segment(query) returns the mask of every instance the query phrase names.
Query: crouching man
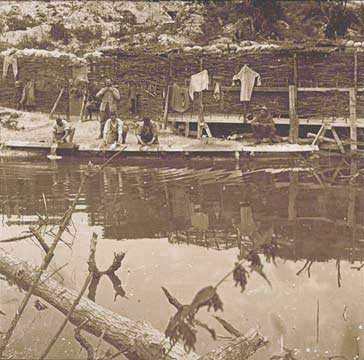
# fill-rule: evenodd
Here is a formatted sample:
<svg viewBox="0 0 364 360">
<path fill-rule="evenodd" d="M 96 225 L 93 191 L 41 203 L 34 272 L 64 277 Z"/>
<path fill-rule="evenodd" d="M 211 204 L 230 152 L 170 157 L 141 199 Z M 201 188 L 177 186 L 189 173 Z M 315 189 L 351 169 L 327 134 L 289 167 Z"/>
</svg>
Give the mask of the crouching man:
<svg viewBox="0 0 364 360">
<path fill-rule="evenodd" d="M 53 127 L 53 142 L 60 144 L 63 143 L 72 143 L 73 141 L 74 136 L 75 132 L 75 129 L 71 124 L 59 117 L 57 117 Z"/>
<path fill-rule="evenodd" d="M 138 143 L 144 146 L 147 145 L 158 144 L 158 127 L 150 118 L 146 117 L 144 118 L 143 119 L 143 125 L 139 126 L 138 132 L 137 132 L 136 136 L 138 140 Z"/>
<path fill-rule="evenodd" d="M 104 127 L 103 138 L 104 144 L 107 145 L 119 143 L 125 144 L 127 135 L 128 133 L 128 125 L 124 124 L 122 120 L 116 118 L 116 115 L 113 111 L 110 116 L 110 119 L 107 120 Z"/>
<path fill-rule="evenodd" d="M 273 118 L 271 114 L 265 105 L 261 109 L 259 114 L 253 120 L 251 124 L 253 133 L 253 137 L 255 138 L 257 144 L 261 143 L 264 138 L 268 138 L 271 142 L 279 142 L 279 139 L 276 133 L 275 122 L 274 124 Z"/>
</svg>

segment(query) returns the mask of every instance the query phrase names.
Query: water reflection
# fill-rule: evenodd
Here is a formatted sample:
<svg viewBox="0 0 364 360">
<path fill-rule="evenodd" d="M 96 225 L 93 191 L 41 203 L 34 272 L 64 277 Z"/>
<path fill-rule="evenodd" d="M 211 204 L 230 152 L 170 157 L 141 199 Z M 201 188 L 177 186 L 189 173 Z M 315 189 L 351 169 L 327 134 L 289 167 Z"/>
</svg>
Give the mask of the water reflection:
<svg viewBox="0 0 364 360">
<path fill-rule="evenodd" d="M 355 287 L 364 257 L 363 246 L 363 172 L 361 163 L 341 161 L 319 164 L 302 160 L 283 163 L 258 161 L 247 162 L 242 169 L 228 168 L 224 165 L 211 167 L 204 165 L 188 166 L 184 163 L 177 166 L 136 165 L 125 162 L 108 166 L 106 171 L 87 182 L 77 207 L 74 219 L 83 230 L 82 240 L 86 243 L 91 229 L 101 229 L 105 241 L 99 243 L 103 269 L 109 266 L 114 252 L 131 250 L 131 255 L 126 256 L 125 272 L 119 272 L 121 282 L 130 301 L 118 297 L 115 307 L 105 299 L 113 285 L 106 276 L 100 283 L 96 299 L 115 311 L 119 311 L 122 300 L 122 311 L 136 319 L 152 319 L 159 329 L 165 329 L 169 314 L 164 310 L 157 310 L 165 299 L 160 292 L 160 285 L 167 286 L 177 297 L 188 301 L 200 287 L 217 281 L 231 268 L 239 251 L 257 250 L 262 259 L 265 271 L 272 284 L 272 290 L 251 275 L 243 295 L 229 283 L 221 290 L 228 308 L 224 314 L 234 325 L 241 321 L 243 330 L 249 319 L 249 327 L 258 322 L 252 314 L 263 324 L 271 322 L 272 332 L 266 324 L 264 331 L 272 340 L 272 345 L 282 333 L 288 343 L 298 343 L 303 349 L 316 341 L 314 336 L 307 336 L 315 327 L 304 314 L 315 309 L 317 296 L 328 308 L 322 327 L 327 331 L 342 320 L 343 302 L 352 311 L 350 320 L 344 322 L 343 336 L 336 347 L 338 353 L 351 355 L 360 332 L 360 311 L 356 307 L 361 290 Z M 66 161 L 55 163 L 32 163 L 3 160 L 0 165 L 0 210 L 4 228 L 25 229 L 21 225 L 34 224 L 45 215 L 55 224 L 75 196 L 80 181 L 81 171 L 88 165 Z M 86 260 L 79 257 L 88 255 L 80 240 L 74 247 L 74 273 L 82 273 Z M 327 333 L 327 340 L 321 339 L 321 349 L 329 349 L 338 340 Z M 301 275 L 313 273 L 309 282 Z M 111 302 L 114 303 L 114 289 L 111 289 Z M 199 334 L 200 343 L 209 343 Z M 158 239 L 168 237 L 169 244 Z M 201 346 L 205 350 L 217 345 Z M 144 269 L 128 273 L 130 269 Z M 145 298 L 152 303 L 145 305 Z M 285 319 L 280 321 L 277 313 Z M 87 224 L 81 224 L 86 217 Z M 156 238 L 151 241 L 142 238 Z M 266 286 L 271 293 L 266 294 Z M 332 263 L 325 265 L 332 258 Z M 133 242 L 128 239 L 139 239 Z"/>
<path fill-rule="evenodd" d="M 253 164 L 255 169 L 248 171 L 205 168 L 166 168 L 127 166 L 109 166 L 103 173 L 87 182 L 75 212 L 86 212 L 89 226 L 102 226 L 104 238 L 113 239 L 154 238 L 168 235 L 170 242 L 188 243 L 220 250 L 239 246 L 240 241 L 249 242 L 258 247 L 269 249 L 269 243 L 274 244 L 276 256 L 292 260 L 307 259 L 311 261 L 324 261 L 329 259 L 364 260 L 363 232 L 364 228 L 364 193 L 360 186 L 363 181 L 362 171 L 357 163 L 348 164 L 343 162 L 314 168 L 311 163 L 295 163 L 290 167 L 268 167 L 264 164 Z M 27 225 L 39 221 L 39 216 L 47 216 L 50 224 L 57 222 L 75 196 L 80 179 L 80 173 L 85 166 L 66 163 L 53 164 L 50 168 L 48 163 L 40 164 L 10 163 L 2 162 L 0 174 L 0 209 L 3 221 L 8 225 Z"/>
</svg>

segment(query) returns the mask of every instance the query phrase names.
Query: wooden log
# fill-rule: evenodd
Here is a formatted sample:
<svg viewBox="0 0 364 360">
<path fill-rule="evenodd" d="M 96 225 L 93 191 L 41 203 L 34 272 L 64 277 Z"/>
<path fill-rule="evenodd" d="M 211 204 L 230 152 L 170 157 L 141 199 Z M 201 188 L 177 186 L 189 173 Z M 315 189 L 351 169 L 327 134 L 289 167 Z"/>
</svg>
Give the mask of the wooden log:
<svg viewBox="0 0 364 360">
<path fill-rule="evenodd" d="M 91 320 L 82 329 L 98 337 L 101 335 L 104 329 L 108 329 L 104 335 L 104 340 L 118 349 L 124 351 L 125 356 L 129 359 L 154 360 L 170 359 L 187 360 L 196 360 L 200 357 L 192 352 L 187 354 L 183 349 L 183 346 L 176 344 L 170 352 L 168 357 L 164 357 L 163 351 L 167 352 L 170 346 L 169 342 L 162 333 L 155 329 L 147 323 L 139 321 L 137 322 L 112 312 L 83 297 L 70 319 L 71 323 L 77 326 L 88 318 Z M 38 296 L 66 315 L 68 314 L 75 299 L 76 299 L 78 292 L 73 290 L 68 289 L 52 279 L 45 280 L 49 274 L 44 273 L 40 282 L 36 287 L 34 291 L 34 295 Z M 27 290 L 34 281 L 36 271 L 36 267 L 28 264 L 13 257 L 2 249 L 0 249 L 0 273 L 15 283 L 21 288 Z M 147 352 L 151 356 L 142 355 Z"/>
<path fill-rule="evenodd" d="M 349 94 L 349 98 L 350 118 L 350 134 L 351 144 L 350 149 L 353 153 L 357 151 L 357 127 L 356 106 L 356 93 L 355 88 L 350 88 Z"/>
<path fill-rule="evenodd" d="M 315 141 L 318 142 L 324 141 L 332 144 L 336 144 L 336 143 L 335 139 L 330 138 L 323 136 L 319 136 L 317 140 Z M 307 133 L 307 137 L 310 138 L 316 138 L 317 134 L 309 133 Z"/>
</svg>

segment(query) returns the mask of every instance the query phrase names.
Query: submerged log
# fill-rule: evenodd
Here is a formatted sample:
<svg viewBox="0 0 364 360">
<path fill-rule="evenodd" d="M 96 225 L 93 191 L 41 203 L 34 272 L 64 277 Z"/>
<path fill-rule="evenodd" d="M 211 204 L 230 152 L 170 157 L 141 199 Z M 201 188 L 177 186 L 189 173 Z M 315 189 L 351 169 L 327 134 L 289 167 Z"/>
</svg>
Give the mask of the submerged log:
<svg viewBox="0 0 364 360">
<path fill-rule="evenodd" d="M 223 360 L 246 359 L 268 343 L 260 333 L 254 333 L 250 336 L 243 336 L 236 339 L 231 343 L 201 357 L 194 352 L 186 353 L 182 345 L 177 344 L 170 350 L 169 340 L 159 331 L 146 322 L 132 320 L 108 310 L 88 299 L 83 296 L 69 320 L 75 326 L 86 323 L 81 329 L 100 338 L 103 333 L 103 339 L 123 353 L 129 360 Z M 33 294 L 43 299 L 65 315 L 69 313 L 78 292 L 65 287 L 54 280 L 45 272 L 42 276 L 41 280 L 35 288 Z M 28 290 L 34 280 L 37 268 L 12 256 L 0 247 L 0 273 L 22 289 Z"/>
</svg>

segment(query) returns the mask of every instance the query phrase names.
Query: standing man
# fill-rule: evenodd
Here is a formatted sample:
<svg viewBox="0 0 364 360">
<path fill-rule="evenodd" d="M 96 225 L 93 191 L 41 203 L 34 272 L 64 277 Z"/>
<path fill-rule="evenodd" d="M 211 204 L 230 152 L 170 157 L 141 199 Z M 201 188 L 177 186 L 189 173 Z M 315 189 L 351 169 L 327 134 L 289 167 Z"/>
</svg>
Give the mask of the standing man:
<svg viewBox="0 0 364 360">
<path fill-rule="evenodd" d="M 115 114 L 117 111 L 117 101 L 120 100 L 120 95 L 119 90 L 113 87 L 110 79 L 106 79 L 106 86 L 97 93 L 96 97 L 101 99 L 100 112 L 100 133 L 99 138 L 101 139 L 103 138 L 105 122 L 109 117 L 110 113 L 114 112 Z"/>
<path fill-rule="evenodd" d="M 116 118 L 116 114 L 112 111 L 110 119 L 107 120 L 104 127 L 103 139 L 105 145 L 108 145 L 116 143 L 120 143 L 125 144 L 128 131 L 128 126 L 123 123 L 120 119 Z"/>
<path fill-rule="evenodd" d="M 251 123 L 253 134 L 257 144 L 261 143 L 263 138 L 269 138 L 273 142 L 278 142 L 279 140 L 277 139 L 276 132 L 275 124 L 273 118 L 271 114 L 265 105 L 261 109 L 259 114 L 255 117 Z"/>
</svg>

